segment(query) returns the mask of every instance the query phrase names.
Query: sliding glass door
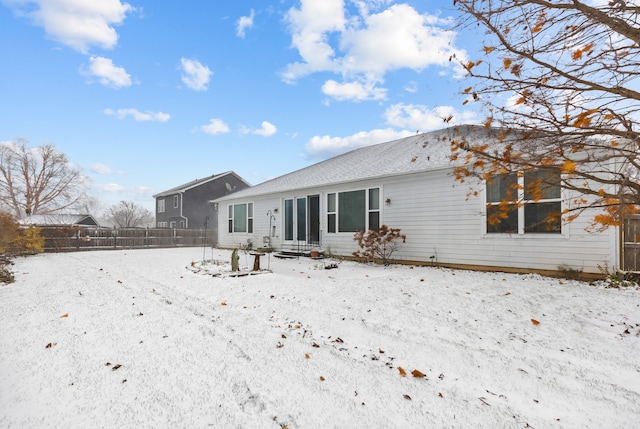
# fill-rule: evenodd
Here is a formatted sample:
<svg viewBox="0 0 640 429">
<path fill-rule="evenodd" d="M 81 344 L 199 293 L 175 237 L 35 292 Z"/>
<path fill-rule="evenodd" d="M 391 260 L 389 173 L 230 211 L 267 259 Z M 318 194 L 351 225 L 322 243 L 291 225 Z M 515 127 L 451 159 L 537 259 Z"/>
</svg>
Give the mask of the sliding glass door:
<svg viewBox="0 0 640 429">
<path fill-rule="evenodd" d="M 316 244 L 320 242 L 320 200 L 319 195 L 311 195 L 313 196 L 298 197 L 284 200 L 284 223 L 285 241 L 288 242 L 310 244 Z"/>
</svg>

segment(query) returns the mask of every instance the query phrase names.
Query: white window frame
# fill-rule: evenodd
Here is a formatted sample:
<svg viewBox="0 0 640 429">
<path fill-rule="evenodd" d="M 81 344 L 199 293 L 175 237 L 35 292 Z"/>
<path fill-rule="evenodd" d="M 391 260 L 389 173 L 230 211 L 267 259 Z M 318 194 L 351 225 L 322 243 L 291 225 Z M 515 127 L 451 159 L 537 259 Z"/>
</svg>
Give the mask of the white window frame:
<svg viewBox="0 0 640 429">
<path fill-rule="evenodd" d="M 373 213 L 378 213 L 378 228 L 383 224 L 381 204 L 382 192 L 382 186 L 371 186 L 373 187 L 353 189 L 333 192 L 328 192 L 326 197 L 327 203 L 326 219 L 327 223 L 327 233 L 334 234 L 352 234 L 358 231 L 342 231 L 340 228 L 340 194 L 363 191 L 365 195 L 364 210 L 365 231 L 370 229 L 370 215 Z M 335 195 L 335 211 L 328 211 L 328 199 L 331 194 Z M 370 199 L 371 191 L 377 189 L 378 191 L 378 195 L 377 208 Z M 335 216 L 335 232 L 329 232 L 329 215 Z"/>
<path fill-rule="evenodd" d="M 165 211 L 165 199 L 163 198 L 161 198 L 157 200 L 157 212 L 160 213 L 164 213 Z"/>
<path fill-rule="evenodd" d="M 564 209 L 563 189 L 560 187 L 559 197 L 536 200 L 529 200 L 525 199 L 525 176 L 527 172 L 519 172 L 513 173 L 517 175 L 517 188 L 516 199 L 511 204 L 518 204 L 517 211 L 517 232 L 497 232 L 489 231 L 488 225 L 489 219 L 488 206 L 496 206 L 500 204 L 500 201 L 496 202 L 489 202 L 487 189 L 488 185 L 488 181 L 483 181 L 484 189 L 484 214 L 483 233 L 491 237 L 518 235 L 519 236 L 539 236 L 552 237 L 563 236 L 566 232 L 561 218 L 559 222 L 560 230 L 556 231 L 541 232 L 537 231 L 531 232 L 526 232 L 526 219 L 525 212 L 527 204 L 554 203 L 560 203 L 560 214 Z M 495 178 L 493 180 L 500 180 Z"/>
<path fill-rule="evenodd" d="M 254 210 L 254 203 L 252 202 L 245 203 L 233 204 L 228 205 L 228 227 L 227 232 L 231 234 L 238 233 L 242 233 L 253 234 L 253 228 L 254 218 L 253 214 Z M 235 231 L 236 227 L 235 208 L 237 206 L 245 206 L 245 210 L 246 216 L 244 224 L 245 226 L 244 230 Z"/>
<path fill-rule="evenodd" d="M 327 218 L 326 216 L 327 224 L 327 233 L 333 234 L 338 232 L 337 223 L 337 199 L 338 197 L 336 192 L 326 193 L 327 213 Z M 329 202 L 329 198 L 331 195 L 333 198 L 333 208 L 331 209 Z M 333 230 L 331 230 L 331 225 L 332 227 Z M 332 221 L 329 220 L 332 218 Z"/>
<path fill-rule="evenodd" d="M 178 195 L 174 195 L 173 200 L 173 208 L 178 208 L 179 206 L 179 197 Z"/>
</svg>

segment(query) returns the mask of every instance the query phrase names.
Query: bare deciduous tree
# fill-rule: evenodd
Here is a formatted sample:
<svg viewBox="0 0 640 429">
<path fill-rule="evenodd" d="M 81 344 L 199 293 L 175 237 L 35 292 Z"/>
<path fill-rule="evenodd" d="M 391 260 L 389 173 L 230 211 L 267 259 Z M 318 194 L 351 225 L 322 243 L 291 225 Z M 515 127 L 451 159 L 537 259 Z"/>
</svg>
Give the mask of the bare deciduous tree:
<svg viewBox="0 0 640 429">
<path fill-rule="evenodd" d="M 636 2 L 619 0 L 600 2 L 573 0 L 453 0 L 454 4 L 462 11 L 468 30 L 484 29 L 483 48 L 478 59 L 464 63 L 472 85 L 462 91 L 468 96 L 463 103 L 476 102 L 483 107 L 487 118 L 485 125 L 516 132 L 502 132 L 497 145 L 475 144 L 461 136 L 453 142 L 454 157 L 465 159 L 464 166 L 456 171 L 459 181 L 471 176 L 485 179 L 510 172 L 532 170 L 544 167 L 561 169 L 562 186 L 577 195 L 565 206 L 565 219 L 570 220 L 587 208 L 598 208 L 593 224 L 603 226 L 617 224 L 626 213 L 636 212 L 640 201 L 639 161 L 640 77 L 640 7 Z"/>
<path fill-rule="evenodd" d="M 64 210 L 76 204 L 83 196 L 84 179 L 79 170 L 73 167 L 65 155 L 57 150 L 54 145 L 48 144 L 33 148 L 28 148 L 26 139 L 18 139 L 14 142 L 5 142 L 0 144 L 0 205 L 13 212 L 16 217 L 32 214 L 44 214 Z"/>
<path fill-rule="evenodd" d="M 148 210 L 132 201 L 120 201 L 120 202 L 109 207 L 105 213 L 105 218 L 116 226 L 118 227 L 125 228 L 145 227 L 154 222 L 154 215 Z"/>
</svg>

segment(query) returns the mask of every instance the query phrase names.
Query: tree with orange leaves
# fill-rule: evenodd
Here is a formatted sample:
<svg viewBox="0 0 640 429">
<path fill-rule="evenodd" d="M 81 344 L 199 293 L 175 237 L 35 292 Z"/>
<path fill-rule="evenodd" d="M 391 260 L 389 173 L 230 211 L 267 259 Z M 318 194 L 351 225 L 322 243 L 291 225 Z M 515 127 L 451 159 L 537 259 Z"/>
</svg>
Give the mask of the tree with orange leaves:
<svg viewBox="0 0 640 429">
<path fill-rule="evenodd" d="M 466 103 L 478 103 L 486 116 L 485 126 L 499 129 L 495 144 L 474 143 L 462 133 L 452 140 L 453 156 L 464 163 L 455 172 L 461 182 L 470 177 L 486 179 L 491 187 L 509 180 L 514 192 L 497 192 L 511 204 L 493 201 L 488 213 L 496 224 L 503 222 L 527 193 L 532 202 L 545 197 L 545 189 L 555 188 L 559 179 L 561 187 L 569 191 L 572 198 L 563 205 L 563 219 L 570 221 L 586 209 L 596 208 L 593 223 L 599 227 L 619 224 L 625 215 L 637 212 L 640 202 L 640 133 L 640 6 L 634 1 L 615 0 L 602 2 L 574 0 L 454 0 L 454 5 L 463 13 L 465 28 L 471 31 L 484 30 L 483 47 L 475 60 L 463 62 L 471 84 L 464 91 Z M 548 172 L 525 184 L 528 172 L 542 170 Z M 508 174 L 525 175 L 524 179 L 508 179 Z M 558 217 L 557 209 L 548 213 L 549 217 Z"/>
</svg>

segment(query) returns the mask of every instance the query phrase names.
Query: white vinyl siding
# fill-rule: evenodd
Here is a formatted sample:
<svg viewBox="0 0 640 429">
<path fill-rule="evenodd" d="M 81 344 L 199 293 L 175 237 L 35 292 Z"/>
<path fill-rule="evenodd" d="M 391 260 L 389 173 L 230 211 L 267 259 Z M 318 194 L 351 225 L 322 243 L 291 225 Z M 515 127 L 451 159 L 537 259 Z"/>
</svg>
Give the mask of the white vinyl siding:
<svg viewBox="0 0 640 429">
<path fill-rule="evenodd" d="M 481 182 L 468 182 L 462 185 L 454 180 L 451 168 L 343 184 L 333 184 L 303 190 L 306 195 L 320 195 L 322 220 L 322 248 L 334 254 L 348 256 L 358 248 L 351 232 L 337 233 L 331 233 L 331 214 L 339 214 L 338 193 L 379 188 L 379 215 L 381 224 L 400 229 L 408 237 L 394 256 L 400 260 L 439 264 L 455 264 L 459 266 L 555 270 L 562 264 L 587 272 L 598 273 L 598 265 L 619 266 L 614 256 L 618 245 L 615 227 L 599 233 L 586 233 L 585 229 L 593 215 L 589 212 L 563 227 L 562 234 L 487 234 L 485 216 L 486 186 Z M 284 217 L 288 199 L 295 207 L 295 200 L 302 192 L 294 190 L 275 194 L 251 196 L 255 212 L 253 234 L 245 236 L 260 244 L 272 227 L 276 229 L 271 235 L 271 245 L 278 250 L 287 247 Z M 220 217 L 219 246 L 231 248 L 238 246 L 238 236 L 227 232 L 227 217 L 223 213 Z M 248 204 L 247 200 L 229 198 L 224 204 Z M 479 191 L 478 197 L 468 196 L 470 185 Z M 563 192 L 562 201 L 570 201 L 574 196 Z M 336 203 L 335 211 L 330 210 L 333 197 Z M 367 205 L 371 215 L 374 205 Z M 266 216 L 268 212 L 274 213 L 276 217 Z"/>
</svg>

